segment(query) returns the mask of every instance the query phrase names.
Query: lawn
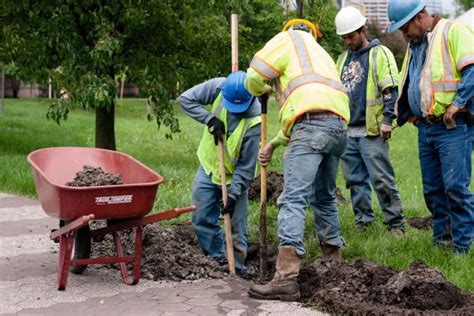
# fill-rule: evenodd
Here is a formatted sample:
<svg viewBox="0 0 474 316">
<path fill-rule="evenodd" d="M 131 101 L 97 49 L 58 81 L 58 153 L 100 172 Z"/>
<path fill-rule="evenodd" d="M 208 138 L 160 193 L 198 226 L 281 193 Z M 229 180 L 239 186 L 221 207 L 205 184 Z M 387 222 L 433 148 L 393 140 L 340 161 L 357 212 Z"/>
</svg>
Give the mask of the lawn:
<svg viewBox="0 0 474 316">
<path fill-rule="evenodd" d="M 145 101 L 138 99 L 127 99 L 118 103 L 116 111 L 116 134 L 117 150 L 128 153 L 164 176 L 165 182 L 160 186 L 154 208 L 154 212 L 168 208 L 188 205 L 191 201 L 191 185 L 198 162 L 195 153 L 204 127 L 189 118 L 176 106 L 176 112 L 180 121 L 181 133 L 173 135 L 173 140 L 165 138 L 165 130 L 158 130 L 156 123 L 146 121 Z M 59 125 L 45 118 L 46 110 L 53 101 L 45 99 L 6 99 L 4 112 L 0 114 L 0 192 L 4 192 L 32 197 L 36 194 L 30 168 L 25 160 L 28 153 L 38 148 L 60 146 L 94 146 L 94 113 L 75 108 L 67 120 Z M 420 259 L 439 270 L 452 282 L 464 290 L 474 291 L 474 252 L 464 256 L 454 256 L 448 251 L 437 249 L 431 246 L 431 231 L 421 231 L 408 228 L 405 239 L 399 240 L 388 237 L 382 222 L 384 217 L 373 194 L 374 207 L 377 214 L 376 226 L 363 233 L 354 232 L 354 215 L 349 205 L 340 205 L 340 217 L 342 233 L 347 245 L 343 252 L 343 257 L 348 260 L 367 259 L 399 269 L 406 269 L 414 259 Z M 420 169 L 417 154 L 416 129 L 412 126 L 405 126 L 394 131 L 390 144 L 390 155 L 395 171 L 397 183 L 407 217 L 428 215 L 422 193 Z M 308 254 L 303 263 L 308 263 L 321 255 L 314 236 L 313 212 L 307 212 L 305 244 Z M 259 203 L 252 203 L 249 210 L 250 239 L 254 241 L 258 239 Z M 276 242 L 276 229 L 277 207 L 268 206 L 268 229 L 271 240 Z M 269 110 L 269 138 L 276 133 L 278 124 L 276 103 L 271 103 Z M 283 148 L 279 148 L 275 153 L 270 169 L 281 173 Z M 349 195 L 340 171 L 337 184 L 348 199 Z M 189 214 L 167 222 L 172 223 L 183 220 L 189 220 Z"/>
</svg>

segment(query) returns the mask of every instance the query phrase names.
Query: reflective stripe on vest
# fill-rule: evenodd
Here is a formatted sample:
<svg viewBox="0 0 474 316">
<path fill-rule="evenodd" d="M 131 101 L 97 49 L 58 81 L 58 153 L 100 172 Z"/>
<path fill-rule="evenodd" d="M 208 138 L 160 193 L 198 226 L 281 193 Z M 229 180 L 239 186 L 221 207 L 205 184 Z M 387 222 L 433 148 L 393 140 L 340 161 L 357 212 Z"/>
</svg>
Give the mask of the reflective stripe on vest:
<svg viewBox="0 0 474 316">
<path fill-rule="evenodd" d="M 246 118 L 244 123 L 243 130 L 244 131 L 240 136 L 237 143 L 236 150 L 237 153 L 240 153 L 240 149 L 242 145 L 245 133 L 251 122 L 254 118 L 255 117 L 249 117 L 251 118 Z M 219 103 L 217 107 L 214 112 L 213 111 L 214 116 L 219 118 L 223 108 L 224 108 L 224 105 L 223 98 Z M 238 157 L 231 157 L 226 142 L 223 142 L 223 145 L 224 149 L 231 158 L 231 165 L 235 167 L 238 161 Z"/>
<path fill-rule="evenodd" d="M 253 117 L 244 119 L 240 119 L 232 134 L 225 138 L 223 142 L 224 156 L 224 165 L 226 173 L 226 183 L 230 184 L 232 180 L 232 175 L 235 170 L 242 145 L 247 129 L 252 127 L 261 122 L 261 116 L 255 116 Z M 212 175 L 212 182 L 216 184 L 220 184 L 220 169 L 217 148 L 215 145 L 213 136 L 205 126 L 203 133 L 197 152 L 200 164 L 204 169 L 207 175 Z M 223 103 L 222 92 L 218 96 L 214 101 L 212 105 L 212 113 L 223 122 L 226 130 L 228 130 L 227 119 L 228 114 Z"/>
<path fill-rule="evenodd" d="M 324 84 L 332 88 L 340 90 L 345 93 L 347 92 L 345 88 L 342 83 L 331 79 L 326 78 L 314 72 L 313 67 L 311 63 L 310 58 L 303 40 L 301 37 L 301 35 L 296 32 L 292 31 L 288 31 L 293 42 L 297 55 L 299 59 L 303 74 L 297 77 L 292 79 L 288 84 L 285 90 L 281 93 L 280 100 L 281 105 L 283 105 L 294 90 L 303 85 L 311 83 L 317 83 Z"/>
<path fill-rule="evenodd" d="M 372 76 L 373 84 L 375 92 L 375 98 L 373 99 L 366 99 L 366 106 L 370 107 L 378 105 L 383 104 L 383 100 L 381 96 L 381 92 L 378 84 L 377 75 L 377 51 L 376 47 L 371 48 L 372 58 Z M 379 95 L 381 97 L 376 97 Z"/>
<path fill-rule="evenodd" d="M 442 36 L 442 40 L 441 44 L 443 63 L 443 70 L 445 77 L 446 81 L 454 81 L 453 66 L 449 57 L 450 56 L 448 48 L 448 33 L 449 29 L 453 22 L 449 21 L 444 25 Z M 435 91 L 446 91 L 444 90 L 438 90 L 434 87 Z M 433 56 L 430 56 L 430 62 L 432 57 Z"/>
<path fill-rule="evenodd" d="M 419 86 L 421 94 L 421 110 L 428 115 L 440 115 L 443 110 L 436 106 L 436 93 L 444 93 L 455 92 L 458 86 L 459 80 L 454 73 L 454 66 L 451 60 L 448 45 L 448 33 L 453 22 L 446 20 L 440 20 L 434 30 L 428 39 L 428 46 L 426 54 L 425 64 L 422 69 Z M 433 70 L 438 70 L 438 68 L 434 69 L 433 67 L 441 67 L 442 73 L 442 80 L 435 80 L 440 77 L 434 78 L 433 75 Z M 434 61 L 435 52 L 437 56 L 441 55 L 442 65 L 433 65 Z"/>
<path fill-rule="evenodd" d="M 254 69 L 261 75 L 266 78 L 266 79 L 271 80 L 275 79 L 280 76 L 280 72 L 274 68 L 267 64 L 256 56 L 254 56 L 250 64 L 250 67 Z"/>
</svg>

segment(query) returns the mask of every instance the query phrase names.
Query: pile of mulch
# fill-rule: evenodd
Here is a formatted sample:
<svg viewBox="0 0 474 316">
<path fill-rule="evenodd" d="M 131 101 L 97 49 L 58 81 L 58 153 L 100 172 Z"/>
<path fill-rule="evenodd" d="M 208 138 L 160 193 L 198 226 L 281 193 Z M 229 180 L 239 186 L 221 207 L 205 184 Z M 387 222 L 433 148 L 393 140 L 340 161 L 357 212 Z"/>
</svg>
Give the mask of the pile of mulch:
<svg viewBox="0 0 474 316">
<path fill-rule="evenodd" d="M 82 171 L 78 171 L 73 181 L 67 182 L 65 186 L 78 187 L 100 186 L 111 185 L 117 185 L 122 184 L 121 175 L 119 174 L 113 174 L 105 172 L 101 167 L 95 167 L 87 165 L 84 165 Z"/>
<path fill-rule="evenodd" d="M 284 187 L 284 175 L 281 173 L 271 171 L 267 173 L 267 203 L 276 205 L 278 198 L 282 192 Z M 261 177 L 259 176 L 254 179 L 249 189 L 249 201 L 260 201 L 261 183 Z M 344 205 L 348 203 L 347 199 L 344 197 L 339 187 L 337 187 L 335 192 L 338 203 Z"/>
<path fill-rule="evenodd" d="M 170 280 L 175 281 L 205 279 L 208 278 L 222 278 L 226 276 L 225 267 L 218 264 L 213 260 L 203 254 L 200 248 L 194 241 L 194 236 L 189 235 L 189 229 L 179 227 L 175 229 L 167 228 L 157 223 L 144 227 L 143 236 L 141 277 L 152 280 Z M 116 254 L 112 236 L 107 236 L 100 242 L 92 242 L 92 256 L 112 256 Z M 122 239 L 122 244 L 125 254 L 130 255 L 134 254 L 135 234 L 130 231 L 124 231 L 121 233 Z M 118 265 L 113 264 L 103 266 L 109 268 L 118 269 Z M 129 265 L 130 270 L 133 267 Z M 183 236 L 181 232 L 185 232 Z"/>
<path fill-rule="evenodd" d="M 428 230 L 432 229 L 432 217 L 430 214 L 429 216 L 423 217 L 417 217 L 407 218 L 407 222 L 411 227 L 422 230 Z"/>
<path fill-rule="evenodd" d="M 474 293 L 464 293 L 445 279 L 441 273 L 420 261 L 414 261 L 407 270 L 399 272 L 385 266 L 362 260 L 352 263 L 344 261 L 336 263 L 319 260 L 302 270 L 299 277 L 301 296 L 301 301 L 308 305 L 316 305 L 329 313 L 355 315 L 384 315 L 388 314 L 399 315 L 474 315 Z"/>
</svg>

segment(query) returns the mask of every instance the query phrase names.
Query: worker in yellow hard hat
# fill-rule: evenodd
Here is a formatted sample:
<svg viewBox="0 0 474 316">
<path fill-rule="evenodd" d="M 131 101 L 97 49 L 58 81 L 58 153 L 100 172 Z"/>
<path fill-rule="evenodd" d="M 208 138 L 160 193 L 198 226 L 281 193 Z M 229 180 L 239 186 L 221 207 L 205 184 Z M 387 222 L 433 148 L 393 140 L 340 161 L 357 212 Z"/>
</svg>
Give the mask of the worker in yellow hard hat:
<svg viewBox="0 0 474 316">
<path fill-rule="evenodd" d="M 248 293 L 252 297 L 262 299 L 297 300 L 300 295 L 297 279 L 299 272 L 301 258 L 306 254 L 303 245 L 304 226 L 306 209 L 309 204 L 314 207 L 317 232 L 324 258 L 341 260 L 340 250 L 344 243 L 340 235 L 337 204 L 335 194 L 337 170 L 340 156 L 344 150 L 346 139 L 347 124 L 349 117 L 348 96 L 339 78 L 335 63 L 326 51 L 315 41 L 318 33 L 315 25 L 305 20 L 296 20 L 285 25 L 284 30 L 271 39 L 262 49 L 255 54 L 248 70 L 245 85 L 248 91 L 254 95 L 258 96 L 269 91 L 269 84 L 275 84 L 280 106 L 279 110 L 280 132 L 259 152 L 259 161 L 264 167 L 270 163 L 274 149 L 281 145 L 288 146 L 284 158 L 284 190 L 278 201 L 279 210 L 278 227 L 279 247 L 275 273 L 271 282 L 263 285 L 252 284 Z"/>
</svg>

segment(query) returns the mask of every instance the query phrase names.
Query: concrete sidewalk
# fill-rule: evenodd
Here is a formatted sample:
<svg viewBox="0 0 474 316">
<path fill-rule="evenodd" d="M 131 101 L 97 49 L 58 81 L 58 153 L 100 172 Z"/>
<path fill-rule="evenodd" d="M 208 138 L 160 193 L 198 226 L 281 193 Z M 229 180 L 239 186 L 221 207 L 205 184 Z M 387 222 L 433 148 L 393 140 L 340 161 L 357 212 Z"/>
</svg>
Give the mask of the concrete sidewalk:
<svg viewBox="0 0 474 316">
<path fill-rule="evenodd" d="M 189 315 L 325 315 L 317 311 L 301 307 L 299 303 L 285 303 L 277 301 L 260 301 L 249 298 L 247 294 L 249 283 L 240 279 L 226 280 L 205 280 L 193 282 L 157 282 L 141 279 L 138 285 L 132 286 L 124 285 L 118 272 L 91 266 L 81 275 L 70 274 L 66 291 L 56 291 L 56 272 L 58 245 L 49 240 L 49 232 L 58 226 L 58 220 L 48 217 L 43 211 L 37 201 L 7 194 L 0 193 L 0 314 L 35 315 L 41 314 L 50 315 Z"/>
</svg>

